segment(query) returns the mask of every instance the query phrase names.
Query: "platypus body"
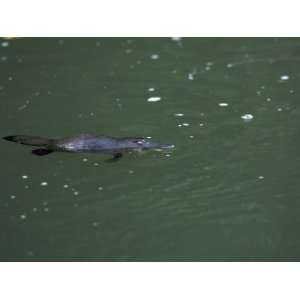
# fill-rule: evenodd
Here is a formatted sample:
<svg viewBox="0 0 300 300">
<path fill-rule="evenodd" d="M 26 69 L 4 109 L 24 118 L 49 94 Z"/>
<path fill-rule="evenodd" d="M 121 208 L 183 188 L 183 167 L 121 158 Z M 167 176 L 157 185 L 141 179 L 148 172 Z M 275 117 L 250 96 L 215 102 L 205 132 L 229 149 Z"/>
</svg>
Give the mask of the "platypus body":
<svg viewBox="0 0 300 300">
<path fill-rule="evenodd" d="M 171 149 L 175 145 L 161 144 L 154 143 L 147 138 L 139 137 L 130 137 L 118 138 L 106 136 L 99 136 L 91 134 L 81 134 L 74 137 L 54 139 L 22 135 L 7 136 L 2 139 L 25 145 L 39 147 L 31 152 L 36 155 L 43 156 L 55 152 L 85 153 L 101 153 L 113 155 L 114 159 L 120 159 L 124 153 L 134 151 L 139 151 L 153 149 L 163 150 L 166 149 Z"/>
</svg>

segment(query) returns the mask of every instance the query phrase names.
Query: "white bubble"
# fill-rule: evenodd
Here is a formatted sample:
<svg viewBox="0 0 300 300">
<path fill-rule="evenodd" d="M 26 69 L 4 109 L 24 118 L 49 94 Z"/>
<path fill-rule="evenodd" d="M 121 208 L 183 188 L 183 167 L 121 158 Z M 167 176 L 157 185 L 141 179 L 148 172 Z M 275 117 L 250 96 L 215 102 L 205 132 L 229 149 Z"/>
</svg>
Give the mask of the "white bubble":
<svg viewBox="0 0 300 300">
<path fill-rule="evenodd" d="M 155 88 L 151 87 L 152 88 L 148 88 L 148 91 L 151 92 L 155 91 Z"/>
<path fill-rule="evenodd" d="M 283 75 L 279 78 L 283 81 L 289 80 L 289 76 L 287 75 Z"/>
<path fill-rule="evenodd" d="M 157 102 L 161 100 L 161 97 L 151 97 L 147 99 L 147 102 Z"/>
<path fill-rule="evenodd" d="M 28 175 L 22 175 L 22 179 L 28 179 Z"/>
<path fill-rule="evenodd" d="M 75 196 L 79 195 L 79 192 L 78 191 L 74 191 L 73 193 Z"/>
<path fill-rule="evenodd" d="M 17 197 L 14 195 L 10 195 L 10 197 L 11 199 L 15 199 Z"/>
<path fill-rule="evenodd" d="M 47 186 L 49 184 L 46 182 L 41 182 L 40 185 L 43 186 Z"/>
<path fill-rule="evenodd" d="M 171 37 L 171 40 L 176 41 L 180 41 L 183 39 L 180 37 Z"/>
<path fill-rule="evenodd" d="M 259 176 L 258 179 L 262 180 L 263 178 L 264 180 L 264 176 Z"/>
<path fill-rule="evenodd" d="M 129 174 L 133 174 L 135 172 L 133 170 L 129 170 Z"/>
<path fill-rule="evenodd" d="M 177 113 L 176 112 L 175 116 L 181 117 L 185 115 L 182 113 Z"/>
<path fill-rule="evenodd" d="M 151 59 L 155 60 L 159 59 L 159 55 L 157 54 L 152 54 L 151 57 Z"/>
<path fill-rule="evenodd" d="M 267 98 L 266 101 L 269 102 L 271 101 L 271 98 Z"/>
<path fill-rule="evenodd" d="M 230 104 L 223 102 L 218 104 L 220 107 L 226 107 Z"/>
<path fill-rule="evenodd" d="M 233 66 L 233 64 L 232 63 L 228 63 L 227 66 L 227 68 L 232 68 Z"/>
<path fill-rule="evenodd" d="M 24 214 L 22 214 L 21 216 L 20 214 L 20 219 L 24 220 L 28 217 Z"/>
<path fill-rule="evenodd" d="M 68 188 L 69 186 L 70 185 L 66 184 L 62 186 L 65 188 Z"/>
<path fill-rule="evenodd" d="M 202 127 L 205 125 L 202 123 L 200 123 L 199 126 Z"/>
<path fill-rule="evenodd" d="M 255 117 L 251 114 L 244 114 L 246 115 L 242 115 L 241 118 L 245 121 L 250 121 Z"/>
<path fill-rule="evenodd" d="M 192 135 L 188 136 L 192 139 L 195 137 Z"/>
<path fill-rule="evenodd" d="M 282 110 L 282 108 L 277 108 L 277 111 L 281 112 Z"/>
<path fill-rule="evenodd" d="M 7 41 L 3 41 L 1 44 L 2 47 L 8 47 L 9 46 L 9 42 Z"/>
<path fill-rule="evenodd" d="M 189 73 L 188 76 L 189 81 L 190 80 L 194 80 L 194 74 L 193 73 Z"/>
<path fill-rule="evenodd" d="M 98 189 L 100 191 L 104 190 L 103 189 L 103 187 L 99 186 Z"/>
<path fill-rule="evenodd" d="M 89 160 L 87 158 L 83 158 L 82 160 L 83 162 L 87 162 Z"/>
<path fill-rule="evenodd" d="M 186 127 L 191 125 L 188 123 L 181 123 L 183 124 L 181 125 Z"/>
</svg>

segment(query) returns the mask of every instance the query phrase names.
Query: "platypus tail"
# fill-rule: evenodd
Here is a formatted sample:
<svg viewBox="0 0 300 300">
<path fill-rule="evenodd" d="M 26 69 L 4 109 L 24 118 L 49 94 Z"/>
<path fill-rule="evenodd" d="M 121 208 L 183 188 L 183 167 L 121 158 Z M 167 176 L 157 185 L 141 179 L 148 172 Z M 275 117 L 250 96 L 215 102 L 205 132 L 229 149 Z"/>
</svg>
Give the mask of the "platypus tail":
<svg viewBox="0 0 300 300">
<path fill-rule="evenodd" d="M 7 136 L 2 138 L 5 139 L 5 140 L 21 144 L 26 145 L 44 147 L 49 147 L 51 144 L 52 140 L 47 138 L 38 137 L 22 135 L 14 135 L 12 136 Z"/>
<path fill-rule="evenodd" d="M 2 138 L 5 139 L 5 140 L 25 145 L 41 147 L 45 147 L 43 148 L 34 149 L 33 148 L 32 153 L 39 156 L 43 156 L 51 153 L 55 151 L 51 149 L 51 145 L 53 144 L 53 140 L 51 139 L 46 138 L 29 136 L 21 135 L 15 135 L 13 136 L 7 136 Z"/>
</svg>

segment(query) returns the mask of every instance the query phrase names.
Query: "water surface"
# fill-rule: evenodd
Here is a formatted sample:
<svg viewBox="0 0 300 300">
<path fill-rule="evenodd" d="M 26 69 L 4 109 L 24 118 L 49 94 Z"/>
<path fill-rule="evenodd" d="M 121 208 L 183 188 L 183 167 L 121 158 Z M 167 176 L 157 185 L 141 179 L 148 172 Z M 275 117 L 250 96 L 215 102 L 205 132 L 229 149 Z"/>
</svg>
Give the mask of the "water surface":
<svg viewBox="0 0 300 300">
<path fill-rule="evenodd" d="M 300 190 L 299 127 L 300 39 L 278 39 L 136 38 L 54 39 L 16 39 L 0 41 L 0 98 L 1 136 L 20 134 L 60 137 L 75 135 L 84 132 L 117 136 L 150 136 L 154 141 L 176 144 L 173 152 L 151 152 L 129 155 L 116 163 L 105 163 L 106 155 L 56 153 L 43 157 L 32 156 L 29 148 L 1 140 L 0 239 L 0 260 L 9 261 L 179 261 L 236 260 L 300 260 L 299 215 L 300 210 L 299 197 Z"/>
</svg>

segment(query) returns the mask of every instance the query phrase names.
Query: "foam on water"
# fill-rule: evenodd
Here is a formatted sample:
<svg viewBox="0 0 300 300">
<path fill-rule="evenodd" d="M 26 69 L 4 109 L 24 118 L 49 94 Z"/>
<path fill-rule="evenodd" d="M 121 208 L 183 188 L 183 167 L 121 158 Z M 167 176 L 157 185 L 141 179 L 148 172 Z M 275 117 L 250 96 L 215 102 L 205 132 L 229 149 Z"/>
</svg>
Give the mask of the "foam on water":
<svg viewBox="0 0 300 300">
<path fill-rule="evenodd" d="M 223 102 L 217 104 L 221 107 L 226 107 L 230 104 Z"/>
<path fill-rule="evenodd" d="M 280 78 L 281 81 L 285 81 L 289 80 L 289 75 L 282 75 Z"/>
<path fill-rule="evenodd" d="M 152 54 L 151 57 L 151 59 L 155 60 L 159 59 L 159 55 L 157 54 Z"/>
<path fill-rule="evenodd" d="M 7 41 L 3 41 L 1 44 L 2 47 L 8 47 L 9 46 L 9 42 Z"/>
<path fill-rule="evenodd" d="M 151 97 L 147 99 L 147 102 L 156 102 L 161 101 L 161 97 Z"/>
<path fill-rule="evenodd" d="M 246 121 L 250 121 L 255 117 L 251 114 L 244 114 L 246 115 L 242 115 L 241 117 L 244 121 L 248 122 Z"/>
</svg>

